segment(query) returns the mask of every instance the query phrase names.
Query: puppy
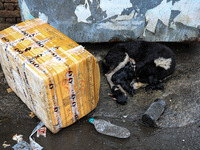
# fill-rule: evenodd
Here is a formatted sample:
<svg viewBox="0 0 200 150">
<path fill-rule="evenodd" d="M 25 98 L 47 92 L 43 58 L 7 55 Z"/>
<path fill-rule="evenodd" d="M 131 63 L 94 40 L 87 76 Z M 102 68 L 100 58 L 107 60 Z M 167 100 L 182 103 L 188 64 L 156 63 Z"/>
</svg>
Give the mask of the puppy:
<svg viewBox="0 0 200 150">
<path fill-rule="evenodd" d="M 171 49 L 164 45 L 157 43 L 141 41 L 134 41 L 136 42 L 120 43 L 115 45 L 107 54 L 103 60 L 102 65 L 104 73 L 110 86 L 112 92 L 112 96 L 116 99 L 118 103 L 122 104 L 126 104 L 127 100 L 126 91 L 132 96 L 134 95 L 136 89 L 137 89 L 143 85 L 146 85 L 145 89 L 147 90 L 151 89 L 155 90 L 159 89 L 163 91 L 164 87 L 161 81 L 173 73 L 175 69 L 176 64 L 174 52 Z"/>
</svg>

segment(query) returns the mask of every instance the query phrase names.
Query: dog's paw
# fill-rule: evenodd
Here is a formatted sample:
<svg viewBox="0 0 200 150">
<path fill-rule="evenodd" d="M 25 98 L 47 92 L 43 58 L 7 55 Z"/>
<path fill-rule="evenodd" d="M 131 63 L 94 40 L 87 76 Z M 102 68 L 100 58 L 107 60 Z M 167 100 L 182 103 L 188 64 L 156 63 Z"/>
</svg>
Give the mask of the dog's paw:
<svg viewBox="0 0 200 150">
<path fill-rule="evenodd" d="M 151 85 L 147 85 L 146 87 L 145 85 L 145 90 L 146 92 L 152 89 L 154 87 Z"/>
<path fill-rule="evenodd" d="M 164 86 L 162 82 L 160 82 L 158 83 L 149 85 L 148 84 L 145 88 L 146 91 L 153 90 L 164 90 Z"/>
<path fill-rule="evenodd" d="M 156 84 L 155 87 L 156 90 L 164 90 L 164 86 L 162 82 L 160 82 Z"/>
<path fill-rule="evenodd" d="M 119 96 L 115 97 L 116 98 L 116 102 L 122 105 L 125 105 L 127 102 L 127 98 L 124 94 L 120 94 L 122 95 L 117 95 Z"/>
<path fill-rule="evenodd" d="M 135 93 L 136 93 L 134 89 L 131 89 L 128 91 L 129 95 L 133 97 Z"/>
<path fill-rule="evenodd" d="M 112 91 L 112 97 L 115 98 L 117 103 L 124 105 L 127 103 L 127 95 L 126 97 L 125 93 L 122 92 L 119 87 L 115 86 L 111 89 Z"/>
</svg>

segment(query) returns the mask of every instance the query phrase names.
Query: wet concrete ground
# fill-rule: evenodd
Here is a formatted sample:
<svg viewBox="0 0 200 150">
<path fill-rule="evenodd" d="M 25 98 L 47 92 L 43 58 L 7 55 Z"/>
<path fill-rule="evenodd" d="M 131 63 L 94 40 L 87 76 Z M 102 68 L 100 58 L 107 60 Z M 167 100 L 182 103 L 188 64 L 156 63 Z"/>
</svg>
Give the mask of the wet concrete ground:
<svg viewBox="0 0 200 150">
<path fill-rule="evenodd" d="M 151 91 L 147 92 L 143 89 L 139 89 L 133 97 L 129 97 L 128 103 L 125 106 L 117 104 L 114 100 L 106 94 L 111 91 L 102 73 L 101 76 L 101 85 L 99 102 L 97 108 L 89 114 L 72 125 L 63 129 L 58 133 L 54 135 L 48 129 L 47 133 L 47 137 L 41 137 L 37 138 L 35 134 L 33 137 L 46 150 L 67 150 L 85 150 L 89 149 L 100 150 L 133 150 L 137 149 L 146 150 L 154 150 L 158 149 L 169 150 L 196 150 L 200 149 L 200 91 L 200 44 L 180 44 L 168 43 L 167 45 L 173 49 L 176 55 L 177 63 L 176 71 L 171 77 L 164 81 L 165 91 Z M 29 142 L 28 138 L 32 131 L 40 121 L 36 117 L 32 119 L 29 115 L 30 111 L 27 107 L 13 92 L 8 93 L 6 89 L 9 88 L 7 84 L 1 69 L 0 67 L 0 149 L 3 149 L 2 144 L 5 141 L 13 147 L 17 142 L 12 140 L 12 136 L 16 134 L 22 134 L 25 141 Z M 99 134 L 95 129 L 93 125 L 87 121 L 92 117 L 104 119 L 114 124 L 125 127 L 130 130 L 131 134 L 130 138 L 126 139 L 120 139 Z M 146 111 L 149 106 L 156 98 L 162 98 L 166 101 L 167 105 L 165 112 L 158 121 L 158 128 L 153 128 L 145 127 L 141 122 L 141 115 Z M 97 57 L 104 56 L 109 49 L 113 44 L 104 43 L 94 44 L 88 44 L 82 43 L 85 48 Z M 6 149 L 13 149 L 10 147 L 4 149 Z"/>
</svg>

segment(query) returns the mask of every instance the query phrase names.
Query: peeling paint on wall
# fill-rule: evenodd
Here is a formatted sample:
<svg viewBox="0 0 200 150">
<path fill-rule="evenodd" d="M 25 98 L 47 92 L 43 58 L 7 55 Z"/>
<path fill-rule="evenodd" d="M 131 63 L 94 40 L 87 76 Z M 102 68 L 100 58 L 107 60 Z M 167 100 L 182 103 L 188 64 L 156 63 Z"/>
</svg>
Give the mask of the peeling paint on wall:
<svg viewBox="0 0 200 150">
<path fill-rule="evenodd" d="M 156 27 L 158 19 L 162 21 L 166 26 L 168 26 L 170 17 L 172 2 L 173 1 L 166 2 L 169 0 L 163 0 L 161 4 L 154 8 L 147 11 L 145 15 L 146 16 L 146 20 L 147 24 L 145 28 L 146 31 L 146 29 L 152 32 L 155 32 Z"/>
<path fill-rule="evenodd" d="M 105 19 L 109 18 L 116 15 L 120 15 L 124 9 L 126 9 L 132 7 L 132 2 L 131 4 L 130 0 L 122 0 L 124 1 L 120 0 L 100 0 L 100 8 L 104 11 L 106 11 L 106 15 Z"/>
<path fill-rule="evenodd" d="M 172 4 L 172 1 L 164 0 L 163 0 L 161 4 L 154 8 L 147 11 L 145 15 L 146 19 L 147 25 L 144 30 L 144 34 L 143 34 L 145 37 L 145 33 L 146 29 L 154 33 L 155 31 L 158 20 L 162 21 L 165 25 L 170 27 L 174 29 L 176 29 L 176 25 L 173 23 L 178 22 L 179 22 L 184 24 L 188 26 L 195 27 L 195 28 L 199 26 L 200 24 L 200 0 L 189 0 L 191 1 L 186 0 L 182 0 Z M 179 11 L 180 13 L 174 18 L 170 24 L 169 23 L 172 10 L 173 11 Z"/>
<path fill-rule="evenodd" d="M 91 16 L 91 13 L 89 8 L 89 4 L 88 1 L 90 0 L 85 0 L 85 4 L 81 4 L 76 7 L 75 12 L 76 15 L 78 19 L 78 22 L 83 22 L 88 23 L 87 20 L 87 18 Z"/>
<path fill-rule="evenodd" d="M 125 8 L 126 9 L 133 6 L 132 5 L 130 2 L 130 0 L 123 0 L 125 1 L 117 0 L 100 0 L 100 1 L 97 7 L 101 8 L 103 12 L 104 10 L 106 14 L 106 15 L 103 16 L 104 20 L 117 15 L 119 16 Z M 94 2 L 91 0 L 85 0 L 85 4 L 81 4 L 76 7 L 75 11 L 76 17 L 77 15 L 78 22 L 81 22 L 90 23 L 86 20 L 91 16 L 91 12 L 89 6 L 89 2 L 87 1 Z"/>
<path fill-rule="evenodd" d="M 175 10 L 179 10 L 180 12 L 180 13 L 174 20 L 174 22 L 180 22 L 186 25 L 191 27 L 195 27 L 195 28 L 199 26 L 200 24 L 200 0 L 182 0 L 177 2 L 173 5 L 172 9 Z"/>
<path fill-rule="evenodd" d="M 135 17 L 134 16 L 136 17 L 136 12 L 134 10 L 128 15 L 118 15 L 115 19 L 111 19 L 111 21 L 103 23 L 99 23 L 97 26 L 97 29 L 103 29 L 118 30 L 133 30 L 137 29 L 138 28 L 136 27 L 141 25 L 143 21 L 135 21 L 131 20 Z"/>
<path fill-rule="evenodd" d="M 144 1 L 136 0 L 76 0 L 68 1 L 64 0 L 56 2 L 52 0 L 46 1 L 34 0 L 18 0 L 21 11 L 23 21 L 37 17 L 47 20 L 49 24 L 56 28 L 77 42 L 106 42 L 115 39 L 123 41 L 132 39 L 134 40 L 138 39 L 150 41 L 173 41 L 194 40 L 198 40 L 200 35 L 200 0 L 155 0 L 157 1 L 149 0 Z"/>
<path fill-rule="evenodd" d="M 26 4 L 25 0 L 21 0 L 21 13 L 22 19 L 27 20 L 34 19 L 34 18 L 31 14 L 27 5 Z"/>
<path fill-rule="evenodd" d="M 118 15 L 117 18 L 113 19 L 110 20 L 113 21 L 125 21 L 129 20 L 129 21 L 134 17 L 136 13 L 135 14 L 135 10 L 134 10 L 128 15 Z"/>
<path fill-rule="evenodd" d="M 48 21 L 48 16 L 47 16 L 43 13 L 39 12 L 39 15 L 38 15 L 40 19 L 44 20 L 43 21 L 47 23 Z"/>
</svg>

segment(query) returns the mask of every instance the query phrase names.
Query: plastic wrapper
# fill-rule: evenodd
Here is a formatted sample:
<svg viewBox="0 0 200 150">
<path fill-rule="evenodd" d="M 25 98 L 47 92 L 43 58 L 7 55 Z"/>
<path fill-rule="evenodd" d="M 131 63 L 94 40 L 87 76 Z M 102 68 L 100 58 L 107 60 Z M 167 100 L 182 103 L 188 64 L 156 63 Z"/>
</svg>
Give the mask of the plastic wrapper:
<svg viewBox="0 0 200 150">
<path fill-rule="evenodd" d="M 96 106 L 99 99 L 100 77 L 98 62 L 91 53 L 90 53 L 81 46 L 51 26 L 40 19 L 36 18 L 36 19 L 26 21 L 8 28 L 0 32 L 0 62 L 7 81 L 12 90 L 13 90 L 37 117 L 44 123 L 46 127 L 54 133 L 57 133 L 61 128 L 69 126 L 93 110 Z"/>
</svg>

